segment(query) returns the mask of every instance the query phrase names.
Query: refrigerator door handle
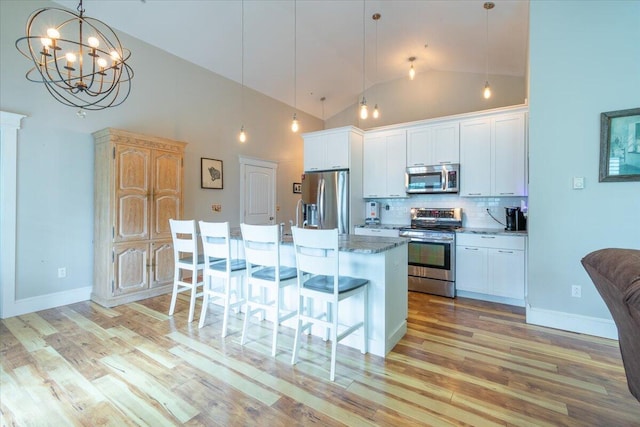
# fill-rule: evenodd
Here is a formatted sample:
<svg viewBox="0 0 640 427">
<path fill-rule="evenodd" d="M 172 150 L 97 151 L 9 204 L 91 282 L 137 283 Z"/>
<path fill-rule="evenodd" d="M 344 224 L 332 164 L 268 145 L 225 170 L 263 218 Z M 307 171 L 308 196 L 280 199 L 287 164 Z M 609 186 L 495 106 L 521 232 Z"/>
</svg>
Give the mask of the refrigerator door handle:
<svg viewBox="0 0 640 427">
<path fill-rule="evenodd" d="M 318 203 L 318 222 L 319 228 L 324 229 L 325 213 L 325 179 L 323 178 L 319 180 Z"/>
</svg>

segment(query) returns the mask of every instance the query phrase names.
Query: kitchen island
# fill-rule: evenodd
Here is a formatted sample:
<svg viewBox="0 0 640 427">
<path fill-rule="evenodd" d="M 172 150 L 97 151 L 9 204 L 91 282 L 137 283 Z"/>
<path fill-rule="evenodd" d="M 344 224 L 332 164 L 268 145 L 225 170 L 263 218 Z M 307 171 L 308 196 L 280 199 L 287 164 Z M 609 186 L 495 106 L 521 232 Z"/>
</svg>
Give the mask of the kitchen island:
<svg viewBox="0 0 640 427">
<path fill-rule="evenodd" d="M 383 357 L 392 349 L 405 334 L 407 329 L 408 300 L 407 277 L 407 240 L 403 238 L 349 235 L 341 235 L 339 238 L 340 274 L 369 279 L 368 300 L 368 353 Z M 354 323 L 361 312 L 361 302 L 355 297 L 340 303 L 340 318 L 347 324 Z M 281 244 L 281 264 L 295 267 L 295 255 L 292 236 L 284 235 Z M 233 240 L 232 256 L 242 258 L 244 254 L 239 227 L 231 232 Z M 358 331 L 339 342 L 360 350 L 361 339 Z M 285 304 L 292 308 L 297 302 L 297 292 L 293 286 L 285 290 Z M 314 327 L 313 335 L 323 336 L 324 331 Z M 295 328 L 295 319 L 290 319 L 285 325 Z"/>
</svg>

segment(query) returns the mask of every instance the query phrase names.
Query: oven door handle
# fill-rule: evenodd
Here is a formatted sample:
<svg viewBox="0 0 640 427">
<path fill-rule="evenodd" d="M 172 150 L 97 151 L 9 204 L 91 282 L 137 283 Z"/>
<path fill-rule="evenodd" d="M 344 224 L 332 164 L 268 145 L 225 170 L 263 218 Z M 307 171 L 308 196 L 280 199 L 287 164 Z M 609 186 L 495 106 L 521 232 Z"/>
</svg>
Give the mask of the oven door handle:
<svg viewBox="0 0 640 427">
<path fill-rule="evenodd" d="M 431 239 L 423 239 L 412 237 L 410 237 L 410 242 L 431 243 L 450 243 L 454 241 L 454 238 Z"/>
</svg>

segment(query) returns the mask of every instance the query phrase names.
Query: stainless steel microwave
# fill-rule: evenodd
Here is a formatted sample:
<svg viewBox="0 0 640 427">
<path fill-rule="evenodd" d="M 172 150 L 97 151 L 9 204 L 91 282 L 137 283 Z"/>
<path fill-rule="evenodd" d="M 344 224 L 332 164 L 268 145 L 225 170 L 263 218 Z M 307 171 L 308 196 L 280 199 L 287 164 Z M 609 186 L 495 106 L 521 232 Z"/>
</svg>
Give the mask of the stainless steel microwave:
<svg viewBox="0 0 640 427">
<path fill-rule="evenodd" d="M 457 193 L 459 190 L 460 164 L 441 164 L 443 165 L 408 167 L 406 170 L 406 193 L 412 194 L 449 193 Z"/>
</svg>

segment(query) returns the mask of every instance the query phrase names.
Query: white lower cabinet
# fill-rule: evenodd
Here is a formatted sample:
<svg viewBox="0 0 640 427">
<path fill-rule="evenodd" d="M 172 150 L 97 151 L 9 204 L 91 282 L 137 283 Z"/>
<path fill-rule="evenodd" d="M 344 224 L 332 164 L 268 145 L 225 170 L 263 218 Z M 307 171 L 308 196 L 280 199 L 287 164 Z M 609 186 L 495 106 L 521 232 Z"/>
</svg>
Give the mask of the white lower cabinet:
<svg viewBox="0 0 640 427">
<path fill-rule="evenodd" d="M 492 296 L 517 300 L 524 302 L 525 292 L 525 258 L 526 236 L 507 236 L 484 234 L 480 235 L 474 234 L 461 233 L 457 235 L 456 248 L 456 288 L 460 291 L 467 291 Z"/>
</svg>

